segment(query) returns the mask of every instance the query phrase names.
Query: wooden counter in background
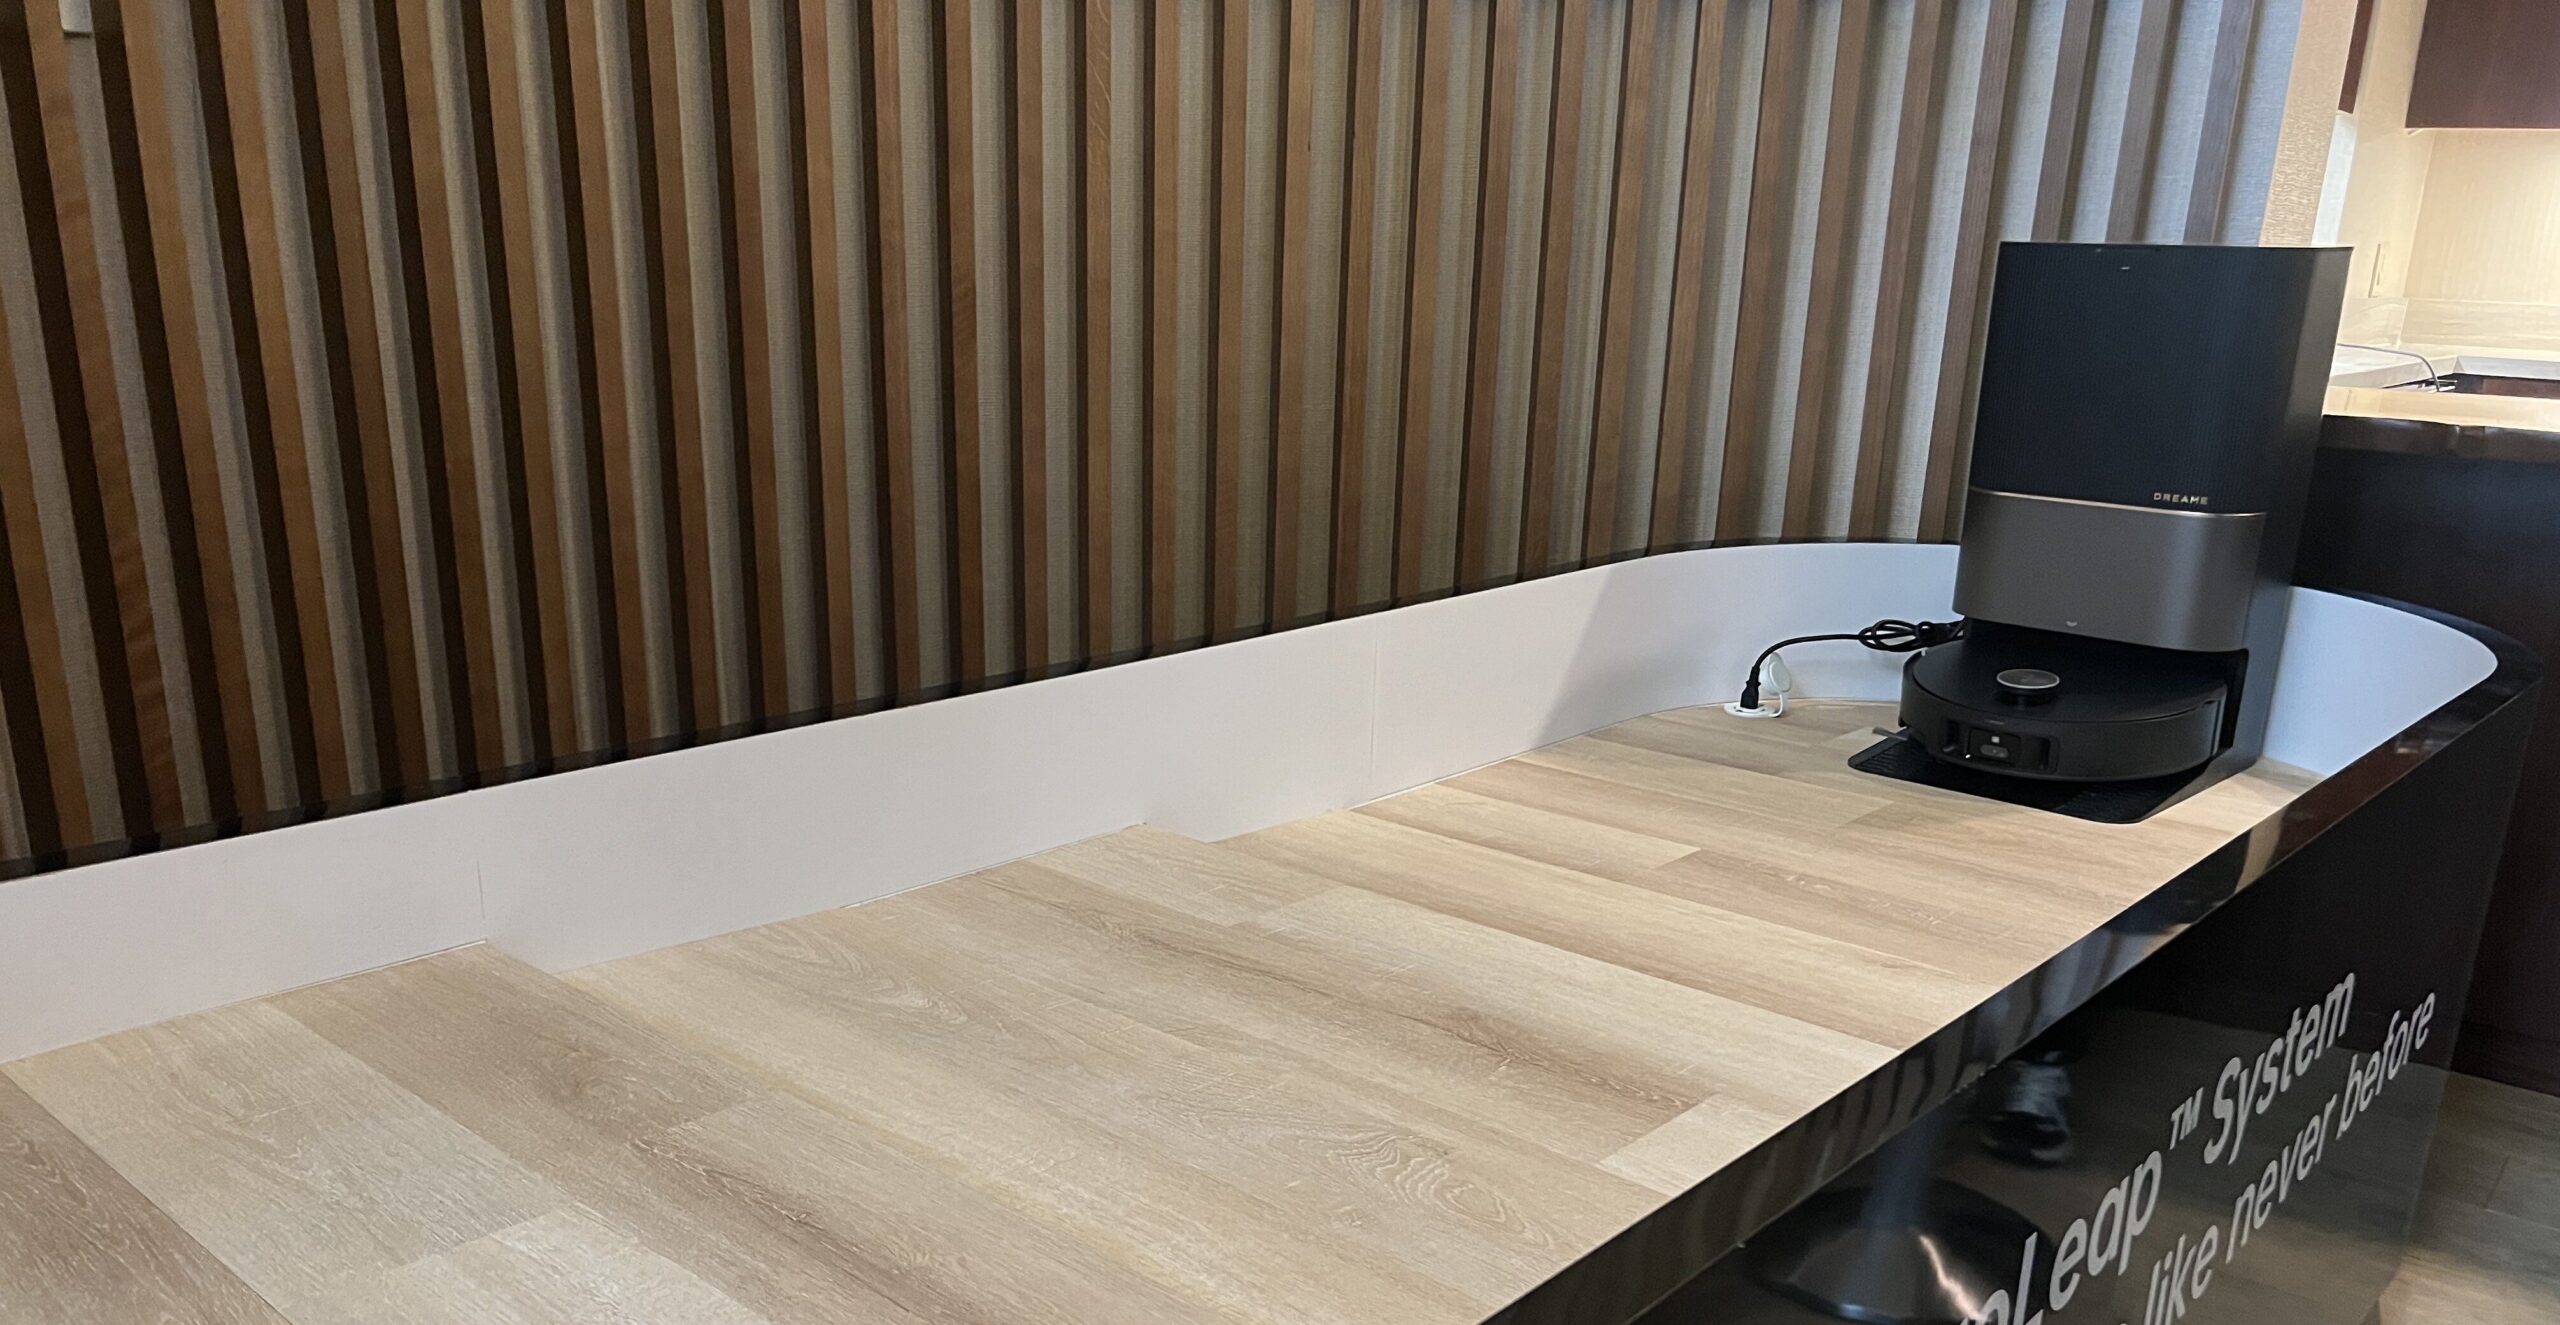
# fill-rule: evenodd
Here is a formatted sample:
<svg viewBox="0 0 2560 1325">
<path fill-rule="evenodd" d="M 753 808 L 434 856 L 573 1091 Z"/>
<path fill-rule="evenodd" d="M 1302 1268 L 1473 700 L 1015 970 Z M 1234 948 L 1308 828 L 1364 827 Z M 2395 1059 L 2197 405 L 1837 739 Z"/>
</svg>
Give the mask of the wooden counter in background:
<svg viewBox="0 0 2560 1325">
<path fill-rule="evenodd" d="M 2297 574 L 2305 586 L 2380 595 L 2450 613 L 2505 633 L 2547 660 L 2560 659 L 2560 401 L 2375 389 L 2332 389 Z M 2560 704 L 2546 704 L 2538 715 L 2460 1045 L 2459 1064 L 2465 1071 L 2560 1096 L 2560 909 L 2560 711 Z"/>
<path fill-rule="evenodd" d="M 2393 389 L 2333 388 L 2327 393 L 2323 449 L 2524 463 L 2560 464 L 2560 400 Z"/>
</svg>

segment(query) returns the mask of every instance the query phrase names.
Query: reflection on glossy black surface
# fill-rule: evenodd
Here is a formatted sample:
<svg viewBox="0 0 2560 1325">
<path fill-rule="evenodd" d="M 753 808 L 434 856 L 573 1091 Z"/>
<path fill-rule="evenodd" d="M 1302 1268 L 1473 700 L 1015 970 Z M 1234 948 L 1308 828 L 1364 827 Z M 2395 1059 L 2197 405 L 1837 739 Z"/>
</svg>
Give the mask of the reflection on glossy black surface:
<svg viewBox="0 0 2560 1325">
<path fill-rule="evenodd" d="M 2069 1303 L 2049 1306 L 2045 1324 L 2168 1325 L 2172 1321 L 2283 1325 L 2358 1325 L 2393 1270 L 2418 1182 L 2541 667 L 2507 640 L 2454 621 L 2499 653 L 2493 675 L 2186 872 L 2127 913 L 1491 1318 L 1506 1323 L 1717 1325 L 1838 1319 L 1753 1280 L 1736 1248 L 1822 1191 L 1856 1192 L 1874 1183 L 1876 1150 L 1926 1118 L 1945 1140 L 1927 1147 L 1927 1178 L 1954 1180 L 2043 1230 L 2042 1247 L 2069 1256 L 2061 1239 L 2154 1150 L 2164 1152 L 2149 1223 L 2125 1251 L 2134 1268 L 2080 1279 Z M 2204 1297 L 2192 1295 L 2204 1229 L 2229 1227 L 2239 1195 L 2302 1130 L 2347 1084 L 2347 1073 L 2433 993 L 2431 1037 L 2343 1133 L 2331 1122 L 2320 1157 L 2236 1252 L 2220 1245 Z M 2207 1090 L 2196 1128 L 2220 1133 L 2209 1095 L 2235 1054 L 2256 1062 L 2306 1005 L 2317 1006 L 2352 971 L 2353 1007 L 2334 1046 L 2208 1165 L 2209 1135 L 2170 1146 L 2170 1110 Z M 2063 1164 L 2039 1169 L 1992 1156 L 1976 1108 L 1985 1071 L 2025 1054 L 2054 1058 L 2056 1043 L 2071 1080 L 2075 1151 Z M 1835 1197 L 1831 1225 L 1865 1199 Z M 1820 1224 L 1791 1234 L 1803 1248 L 1819 1242 Z M 2189 1292 L 2162 1288 L 2174 1260 Z"/>
</svg>

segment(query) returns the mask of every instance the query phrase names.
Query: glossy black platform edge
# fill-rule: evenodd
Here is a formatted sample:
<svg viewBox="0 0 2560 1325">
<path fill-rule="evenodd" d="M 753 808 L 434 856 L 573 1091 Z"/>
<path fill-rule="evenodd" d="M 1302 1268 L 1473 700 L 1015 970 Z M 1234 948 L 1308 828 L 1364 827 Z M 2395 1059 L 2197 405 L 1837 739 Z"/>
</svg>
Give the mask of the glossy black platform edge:
<svg viewBox="0 0 2560 1325">
<path fill-rule="evenodd" d="M 2545 673 L 2540 660 L 2505 635 L 2439 612 L 2370 595 L 2341 595 L 2363 598 L 2461 631 L 2493 651 L 2492 674 L 2330 777 L 2124 911 L 2117 920 L 2052 958 L 1944 1028 L 1488 1318 L 1485 1325 L 1625 1325 L 1988 1071 L 2426 762 L 2500 717 L 2528 711 Z M 2186 916 L 2165 927 L 2138 917 Z"/>
</svg>

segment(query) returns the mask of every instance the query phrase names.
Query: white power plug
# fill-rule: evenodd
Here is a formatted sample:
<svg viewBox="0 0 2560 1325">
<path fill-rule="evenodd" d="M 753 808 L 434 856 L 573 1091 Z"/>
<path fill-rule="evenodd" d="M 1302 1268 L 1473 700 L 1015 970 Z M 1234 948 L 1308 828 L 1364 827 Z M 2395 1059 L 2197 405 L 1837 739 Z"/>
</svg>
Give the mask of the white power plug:
<svg viewBox="0 0 2560 1325">
<path fill-rule="evenodd" d="M 1785 711 L 1787 697 L 1794 684 L 1792 675 L 1783 660 L 1783 654 L 1772 654 L 1762 668 L 1762 706 L 1755 708 L 1745 708 L 1738 702 L 1729 703 L 1724 707 L 1728 713 L 1739 717 L 1760 719 L 1782 717 Z"/>
</svg>

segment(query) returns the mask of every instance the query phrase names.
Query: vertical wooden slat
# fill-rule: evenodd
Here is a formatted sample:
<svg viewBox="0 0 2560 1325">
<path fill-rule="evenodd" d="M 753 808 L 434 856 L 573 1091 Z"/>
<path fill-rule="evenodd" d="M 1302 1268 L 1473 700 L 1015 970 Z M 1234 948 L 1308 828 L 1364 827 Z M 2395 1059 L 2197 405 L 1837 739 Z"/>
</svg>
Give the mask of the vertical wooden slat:
<svg viewBox="0 0 2560 1325">
<path fill-rule="evenodd" d="M 2098 0 L 2066 0 L 2057 52 L 2052 95 L 2049 106 L 2030 237 L 2045 241 L 2066 239 L 2073 214 L 2083 147 L 2081 128 L 2086 111 L 2095 42 Z"/>
<path fill-rule="evenodd" d="M 549 525 L 552 473 L 547 421 L 537 416 L 528 423 L 526 395 L 540 393 L 540 377 L 528 374 L 532 338 L 519 332 L 518 307 L 531 299 L 510 280 L 505 176 L 521 177 L 522 137 L 499 134 L 492 104 L 491 69 L 480 6 L 452 10 L 447 54 L 453 68 L 438 70 L 439 86 L 456 101 L 445 165 L 471 208 L 457 217 L 457 251 L 473 268 L 456 272 L 466 320 L 490 342 L 487 358 L 467 357 L 486 374 L 487 405 L 477 403 L 484 526 L 494 526 L 505 590 L 495 596 L 501 634 L 496 688 L 503 713 L 509 690 L 519 691 L 522 716 L 506 724 L 511 738 L 525 743 L 508 757 L 539 766 L 558 752 L 552 718 L 568 704 L 566 661 L 552 648 L 551 621 L 562 616 L 557 542 L 537 535 L 533 515 L 538 503 Z"/>
<path fill-rule="evenodd" d="M 39 856 L 99 840 L 78 753 L 80 734 L 69 692 L 64 628 L 58 616 L 37 507 L 21 390 L 46 390 L 41 380 L 22 385 L 9 356 L 0 355 L 0 538 L 7 565 L 0 582 L 0 682 L 0 703 L 5 703 L 13 761 L 31 850 Z M 10 335 L 10 310 L 0 300 L 0 345 Z"/>
<path fill-rule="evenodd" d="M 645 162 L 651 199 L 650 226 L 656 245 L 649 271 L 660 400 L 661 449 L 673 459 L 672 573 L 680 582 L 690 683 L 687 729 L 697 731 L 719 727 L 725 720 L 727 698 L 720 693 L 720 646 L 710 543 L 706 439 L 703 432 L 701 392 L 719 387 L 699 381 L 695 346 L 702 332 L 692 290 L 691 207 L 687 192 L 682 114 L 677 93 L 677 33 L 672 3 L 641 3 L 635 6 L 647 21 L 634 25 L 644 47 L 647 86 L 634 102 L 647 114 L 653 159 Z"/>
<path fill-rule="evenodd" d="M 0 575 L 0 623 L 14 623 L 14 629 L 0 625 L 0 726 L 5 726 L 10 764 L 7 790 L 28 858 L 39 859 L 64 849 L 63 800 L 81 796 L 78 777 L 57 777 L 55 744 L 61 724 L 50 698 L 54 692 L 43 658 L 54 656 L 51 606 L 34 594 L 22 592 L 22 582 L 40 579 L 41 558 L 21 556 L 22 528 L 29 515 L 23 471 L 24 431 L 14 371 L 0 371 L 0 554 L 6 554 L 10 567 Z M 0 310 L 0 338 L 6 335 L 6 313 Z M 83 814 L 86 805 L 76 803 L 67 808 Z"/>
<path fill-rule="evenodd" d="M 404 282 L 412 322 L 408 332 L 420 365 L 421 432 L 430 453 L 429 472 L 435 543 L 449 552 L 448 578 L 449 625 L 464 643 L 455 656 L 455 703 L 465 718 L 458 741 L 462 766 L 473 771 L 503 765 L 507 744 L 501 728 L 492 604 L 480 526 L 491 514 L 480 509 L 463 365 L 464 349 L 454 283 L 457 260 L 450 221 L 428 17 L 421 6 L 376 5 L 386 98 L 392 99 L 390 135 L 397 217 L 403 222 Z"/>
<path fill-rule="evenodd" d="M 1569 3 L 1560 6 L 1554 65 L 1536 331 L 1523 488 L 1519 576 L 1529 578 L 1549 570 L 1558 440 L 1562 419 L 1563 357 L 1572 261 L 1575 197 L 1579 184 L 1579 144 L 1590 15 L 1588 5 Z"/>
<path fill-rule="evenodd" d="M 1979 344 L 1995 249 L 1989 211 L 1999 171 L 2013 52 L 2022 15 L 2019 0 L 1993 0 L 1966 159 L 1957 227 L 1957 246 L 1935 396 L 1918 531 L 1921 541 L 1943 541 L 1951 536 L 1968 452 L 1964 413 Z"/>
<path fill-rule="evenodd" d="M 169 516 L 192 527 L 192 544 L 177 542 L 176 562 L 201 574 L 214 687 L 198 689 L 199 712 L 218 693 L 231 795 L 227 808 L 217 790 L 212 809 L 218 821 L 278 808 L 270 798 L 247 650 L 248 615 L 235 574 L 234 533 L 223 499 L 205 347 L 193 307 L 198 255 L 191 256 L 177 144 L 177 118 L 195 113 L 185 97 L 173 97 L 178 73 L 169 67 L 170 17 L 184 29 L 187 17 L 154 0 L 113 7 L 101 37 L 121 31 L 140 188 L 150 224 L 148 251 L 167 310 L 157 324 L 166 337 L 169 393 L 175 403 L 177 433 L 164 444 L 178 448 L 180 468 L 171 471 Z M 13 717 L 13 744 L 35 745 L 35 730 Z M 136 245 L 134 264 L 140 269 L 142 248 Z M 223 785 L 208 772 L 209 786 Z M 207 728 L 208 751 L 215 734 Z"/>
<path fill-rule="evenodd" d="M 1037 0 L 1019 0 L 1014 9 L 1014 459 L 1014 584 L 1021 597 L 1021 669 L 1036 676 L 1050 664 L 1050 281 L 1047 218 L 1047 115 L 1042 114 L 1042 7 Z"/>
<path fill-rule="evenodd" d="M 870 6 L 871 40 L 866 52 L 866 75 L 875 100 L 869 156 L 877 214 L 873 282 L 880 303 L 876 343 L 881 349 L 884 538 L 891 593 L 896 694 L 910 694 L 920 686 L 922 629 L 917 590 L 918 561 L 911 374 L 904 348 L 916 332 L 904 255 L 908 246 L 907 187 L 903 162 L 905 72 L 901 69 L 898 4 L 878 0 Z"/>
<path fill-rule="evenodd" d="M 1727 0 L 1704 0 L 1699 11 L 1688 105 L 1665 378 L 1648 544 L 1652 551 L 1668 550 L 1680 541 L 1683 508 L 1695 462 L 1699 345 L 1709 330 L 1705 296 L 1713 274 L 1710 247 L 1716 178 L 1713 166 L 1718 127 L 1716 114 L 1722 87 L 1725 29 L 1728 19 Z"/>
<path fill-rule="evenodd" d="M 1148 355 L 1146 567 L 1149 649 L 1158 650 L 1174 642 L 1178 633 L 1179 484 L 1180 320 L 1179 287 L 1181 100 L 1181 4 L 1176 0 L 1156 2 L 1148 46 L 1151 81 L 1148 111 L 1148 232 L 1143 249 L 1148 256 Z"/>
<path fill-rule="evenodd" d="M 2167 72 L 2173 56 L 2171 30 L 2176 11 L 2174 0 L 2142 0 L 2137 26 L 2127 96 L 2105 228 L 2108 242 L 2129 242 L 2140 238 L 2144 228 L 2154 153 Z"/>
<path fill-rule="evenodd" d="M 549 412 L 540 405 L 553 372 L 539 320 L 539 275 L 529 183 L 531 124 L 522 101 L 517 0 L 465 7 L 465 60 L 474 87 L 473 114 L 482 124 L 476 142 L 493 323 L 502 338 L 499 365 L 512 408 L 510 479 L 510 530 L 532 584 L 529 641 L 537 641 L 543 701 L 533 715 L 540 742 L 537 758 L 576 753 L 581 748 L 575 702 L 575 667 L 561 541 L 555 518 L 560 483 Z"/>
<path fill-rule="evenodd" d="M 1353 108 L 1345 166 L 1347 178 L 1343 223 L 1345 230 L 1338 391 L 1331 611 L 1339 616 L 1358 607 L 1366 469 L 1369 360 L 1371 345 L 1377 178 L 1380 165 L 1380 84 L 1384 76 L 1384 0 L 1365 0 L 1359 5 L 1352 70 Z"/>
<path fill-rule="evenodd" d="M 296 68 L 295 86 L 308 100 L 298 116 L 305 160 L 316 164 L 308 192 L 314 243 L 322 247 L 316 273 L 328 335 L 340 471 L 345 478 L 357 583 L 367 635 L 366 665 L 372 672 L 383 781 L 390 787 L 422 786 L 430 780 L 424 693 L 427 680 L 418 654 L 397 495 L 399 456 L 391 430 L 359 172 L 350 63 L 355 49 L 338 5 L 320 4 L 303 11 L 288 5 L 284 18 Z"/>
<path fill-rule="evenodd" d="M 149 460 L 160 494 L 158 515 L 168 550 L 170 587 L 178 617 L 176 627 L 195 720 L 194 745 L 201 763 L 207 823 L 231 819 L 239 812 L 239 760 L 254 759 L 255 743 L 236 730 L 246 693 L 225 679 L 212 615 L 216 573 L 203 564 L 204 543 L 186 437 L 191 422 L 201 437 L 201 395 L 183 395 L 180 384 L 201 380 L 201 363 L 178 364 L 177 354 L 192 353 L 193 337 L 173 334 L 167 300 L 185 294 L 182 242 L 172 233 L 167 254 L 155 234 L 149 190 L 151 163 L 175 173 L 154 138 L 166 133 L 165 124 L 144 126 L 144 105 L 158 108 L 161 89 L 152 88 L 147 99 L 135 86 L 129 34 L 119 5 L 98 12 L 95 56 L 104 113 L 114 225 L 122 245 L 144 394 L 148 406 Z M 164 277 L 164 264 L 182 275 L 174 291 Z"/>
<path fill-rule="evenodd" d="M 224 280 L 222 299 L 243 418 L 242 461 L 249 504 L 271 583 L 259 586 L 274 614 L 285 714 L 298 777 L 289 809 L 343 797 L 350 785 L 314 533 L 288 517 L 281 470 L 304 456 L 293 384 L 262 127 L 252 84 L 233 88 L 241 69 L 252 69 L 245 8 L 190 0 L 190 31 Z"/>
<path fill-rule="evenodd" d="M 1412 170 L 1411 251 L 1408 263 L 1406 359 L 1404 364 L 1392 584 L 1399 601 L 1419 595 L 1426 561 L 1427 510 L 1433 489 L 1430 446 L 1437 426 L 1437 395 L 1431 384 L 1442 334 L 1463 310 L 1442 308 L 1433 300 L 1442 267 L 1440 236 L 1443 214 L 1447 206 L 1443 161 L 1449 142 L 1448 107 L 1453 45 L 1458 17 L 1455 0 L 1428 0 L 1423 19 L 1420 90 Z"/>
<path fill-rule="evenodd" d="M 753 0 L 706 0 L 712 59 L 710 85 L 716 177 L 727 232 L 721 255 L 729 381 L 720 385 L 730 398 L 735 427 L 731 467 L 738 478 L 736 507 L 727 513 L 744 570 L 749 693 L 752 718 L 781 718 L 793 709 L 782 510 L 783 494 L 774 409 L 775 374 L 784 360 L 772 340 L 768 318 L 767 267 L 776 257 L 767 252 L 757 101 L 761 79 L 749 11 Z"/>
<path fill-rule="evenodd" d="M 1242 517 L 1245 337 L 1235 321 L 1244 314 L 1245 252 L 1248 87 L 1251 29 L 1251 0 L 1222 0 L 1218 26 L 1220 51 L 1217 81 L 1217 278 L 1208 320 L 1215 344 L 1211 526 L 1211 607 L 1208 630 L 1212 640 L 1226 637 L 1239 626 L 1239 581 L 1242 573 L 1239 528 Z"/>
<path fill-rule="evenodd" d="M 659 727 L 654 703 L 647 598 L 649 574 L 640 541 L 640 491 L 647 478 L 631 434 L 634 429 L 626 370 L 633 348 L 624 343 L 624 293 L 617 256 L 624 243 L 616 228 L 608 135 L 617 131 L 607 120 L 604 84 L 610 71 L 628 66 L 629 44 L 607 51 L 606 6 L 619 7 L 624 0 L 566 0 L 557 20 L 554 59 L 565 64 L 572 129 L 562 140 L 574 141 L 580 182 L 573 202 L 581 223 L 572 228 L 573 240 L 583 246 L 572 258 L 586 268 L 587 328 L 584 338 L 592 345 L 594 382 L 585 413 L 594 423 L 594 474 L 601 509 L 595 524 L 609 541 L 608 566 L 598 568 L 618 628 L 610 632 L 621 683 L 622 712 L 618 741 L 637 742 L 668 734 Z"/>
<path fill-rule="evenodd" d="M 1868 57 L 1871 6 L 1851 3 L 1841 9 L 1815 234 L 1815 250 L 1799 366 L 1781 537 L 1798 540 L 1815 534 L 1816 501 L 1823 472 L 1823 443 L 1829 431 L 1837 323 L 1851 256 L 1845 249 L 1848 224 L 1859 202 L 1855 192 L 1862 122 L 1860 111 Z"/>
<path fill-rule="evenodd" d="M 2236 147 L 2235 139 L 2259 0 L 2223 0 L 2213 51 L 2213 61 L 2205 89 L 2197 153 L 2183 232 L 2186 243 L 2211 243 L 2219 237 Z"/>
<path fill-rule="evenodd" d="M 1503 307 L 1510 248 L 1511 178 L 1520 114 L 1515 94 L 1519 77 L 1522 0 L 1495 0 L 1491 17 L 1491 53 L 1482 109 L 1483 173 L 1478 202 L 1477 240 L 1472 273 L 1473 311 L 1467 366 L 1467 411 L 1461 465 L 1456 578 L 1461 591 L 1492 578 L 1491 505 L 1496 446 L 1493 435 L 1501 396 Z"/>
<path fill-rule="evenodd" d="M 1637 298 L 1638 252 L 1644 242 L 1645 160 L 1650 149 L 1654 62 L 1653 39 L 1661 8 L 1657 0 L 1631 0 L 1624 38 L 1613 200 L 1610 204 L 1598 384 L 1596 388 L 1582 555 L 1586 561 L 1604 559 L 1616 550 L 1620 462 L 1626 429 Z"/>
<path fill-rule="evenodd" d="M 1880 271 L 1880 280 L 1861 419 L 1848 529 L 1850 538 L 1869 539 L 1885 535 L 1888 512 L 1886 485 L 1900 426 L 1911 317 L 1923 270 L 1918 234 L 1927 203 L 1941 111 L 1940 70 L 1948 23 L 1947 0 L 1918 0 L 1906 68 Z"/>
<path fill-rule="evenodd" d="M 1313 204 L 1316 18 L 1319 0 L 1289 0 L 1282 179 L 1276 385 L 1271 486 L 1270 619 L 1276 629 L 1294 623 L 1299 615 L 1299 539 L 1307 431 L 1307 356 L 1312 333 L 1307 253 L 1313 238 Z"/>
<path fill-rule="evenodd" d="M 1111 349 L 1113 342 L 1110 180 L 1113 168 L 1111 127 L 1112 65 L 1111 0 L 1084 0 L 1080 36 L 1085 75 L 1081 83 L 1082 171 L 1079 179 L 1085 222 L 1082 286 L 1082 386 L 1084 403 L 1082 449 L 1085 650 L 1090 657 L 1110 654 L 1113 637 L 1113 558 Z"/>
<path fill-rule="evenodd" d="M 610 200 L 589 184 L 608 174 L 603 151 L 586 143 L 575 106 L 574 45 L 594 41 L 594 25 L 574 28 L 569 0 L 536 0 L 535 15 L 542 28 L 548 129 L 555 154 L 563 270 L 570 404 L 578 429 L 569 442 L 577 454 L 574 500 L 581 512 L 586 540 L 570 554 L 582 561 L 596 639 L 594 654 L 601 728 L 595 737 L 607 751 L 623 749 L 633 730 L 625 709 L 631 693 L 646 694 L 645 658 L 636 670 L 622 640 L 639 634 L 640 616 L 620 590 L 631 536 L 615 527 L 610 489 L 618 475 L 609 462 L 604 395 L 609 389 L 615 397 L 611 410 L 620 418 L 622 378 L 603 361 L 600 313 L 615 306 L 599 302 L 594 287 L 611 279 L 610 265 L 600 267 L 591 252 L 610 254 L 610 230 L 599 244 L 589 218 L 610 225 Z"/>
<path fill-rule="evenodd" d="M 943 133 L 946 190 L 944 226 L 948 273 L 945 359 L 950 382 L 948 409 L 950 447 L 946 491 L 954 547 L 957 678 L 965 688 L 985 679 L 987 610 L 984 556 L 983 469 L 979 337 L 983 313 L 978 277 L 973 0 L 953 0 L 939 7 L 945 37 L 943 71 L 946 117 Z"/>
<path fill-rule="evenodd" d="M 1715 537 L 1724 541 L 1754 534 L 1761 479 L 1774 440 L 1760 433 L 1774 366 L 1783 301 L 1783 260 L 1792 199 L 1790 180 L 1797 131 L 1797 85 L 1804 57 L 1808 0 L 1775 0 L 1771 9 L 1762 77 L 1740 295 L 1740 313 L 1733 359 Z"/>
<path fill-rule="evenodd" d="M 59 439 L 88 610 L 123 835 L 141 835 L 179 820 L 181 808 L 173 725 L 162 677 L 140 526 L 106 321 L 108 292 L 95 245 L 93 216 L 63 34 L 56 15 L 40 3 L 33 16 L 11 4 L 1 10 L 0 33 L 12 134 L 60 431 Z"/>
<path fill-rule="evenodd" d="M 803 148 L 803 284 L 810 335 L 812 421 L 810 431 L 819 495 L 819 572 L 816 581 L 826 663 L 824 693 L 833 708 L 852 704 L 861 692 L 854 571 L 856 566 L 850 481 L 850 443 L 844 375 L 842 276 L 839 269 L 835 124 L 830 36 L 833 23 L 853 20 L 828 0 L 798 0 L 796 35 L 801 96 L 797 128 Z"/>
</svg>

